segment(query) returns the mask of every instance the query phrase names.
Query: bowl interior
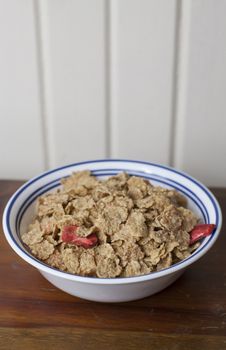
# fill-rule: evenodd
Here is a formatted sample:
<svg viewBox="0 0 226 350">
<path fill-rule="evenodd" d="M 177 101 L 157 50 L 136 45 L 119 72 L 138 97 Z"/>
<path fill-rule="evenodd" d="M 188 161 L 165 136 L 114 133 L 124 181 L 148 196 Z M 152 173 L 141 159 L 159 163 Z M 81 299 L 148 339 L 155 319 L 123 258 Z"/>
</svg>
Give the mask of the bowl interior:
<svg viewBox="0 0 226 350">
<path fill-rule="evenodd" d="M 144 177 L 154 185 L 175 189 L 187 198 L 188 204 L 188 208 L 195 212 L 200 219 L 200 223 L 213 223 L 218 226 L 221 224 L 220 211 L 218 204 L 213 195 L 202 185 L 187 175 L 179 172 L 173 169 L 153 164 L 129 161 L 94 161 L 71 165 L 45 173 L 31 180 L 19 189 L 11 199 L 6 208 L 5 213 L 5 223 L 8 239 L 14 249 L 20 254 L 21 252 L 35 261 L 40 265 L 46 265 L 35 258 L 28 252 L 22 243 L 21 238 L 21 234 L 25 232 L 35 216 L 35 203 L 38 197 L 45 193 L 53 191 L 60 187 L 60 179 L 68 176 L 74 171 L 78 171 L 87 169 L 92 171 L 93 175 L 97 176 L 98 178 L 103 179 L 116 174 L 120 172 L 125 171 L 132 175 Z M 207 245 L 216 239 L 216 233 L 203 240 L 199 248 L 194 252 L 192 256 L 198 255 L 200 251 L 208 250 Z M 185 260 L 192 259 L 190 257 Z"/>
</svg>

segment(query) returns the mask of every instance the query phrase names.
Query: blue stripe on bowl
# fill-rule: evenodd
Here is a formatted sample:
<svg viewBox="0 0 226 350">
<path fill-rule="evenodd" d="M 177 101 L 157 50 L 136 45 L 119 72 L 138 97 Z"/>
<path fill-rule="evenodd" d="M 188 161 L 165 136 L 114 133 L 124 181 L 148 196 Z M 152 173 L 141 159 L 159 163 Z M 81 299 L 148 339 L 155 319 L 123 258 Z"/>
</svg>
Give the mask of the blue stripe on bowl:
<svg viewBox="0 0 226 350">
<path fill-rule="evenodd" d="M 42 178 L 60 170 L 66 169 L 72 167 L 74 172 L 77 166 L 88 164 L 107 162 L 109 160 L 96 160 L 92 161 L 83 162 L 72 164 L 65 166 L 46 172 L 39 176 L 34 178 L 21 187 L 12 198 L 6 214 L 6 225 L 10 236 L 15 245 L 25 254 L 40 264 L 44 266 L 57 271 L 63 274 L 65 272 L 61 272 L 57 269 L 51 267 L 45 264 L 30 254 L 25 250 L 20 247 L 17 242 L 14 238 L 11 230 L 10 223 L 10 216 L 12 208 L 16 200 L 22 192 L 32 184 Z M 208 189 L 196 180 L 184 173 L 169 167 L 161 165 L 146 162 L 127 160 L 117 159 L 113 159 L 108 162 L 117 162 L 140 164 L 147 165 L 168 170 L 181 176 L 187 179 L 195 184 L 204 191 L 210 200 L 214 208 L 216 217 L 216 226 L 218 226 L 219 222 L 220 209 L 218 207 L 215 199 Z M 183 262 L 190 259 L 199 253 L 213 238 L 216 231 L 216 229 L 208 240 L 202 247 L 202 248 L 193 253 L 191 256 L 186 259 L 173 265 L 175 266 L 183 264 Z M 208 216 L 208 212 L 204 204 L 198 199 L 202 205 Z M 95 277 L 86 277 L 86 279 L 95 279 Z M 203 211 L 196 202 L 204 217 Z M 51 182 L 50 183 L 44 186 L 50 186 Z M 154 274 L 159 272 L 153 272 L 150 274 Z M 33 192 L 38 192 L 40 189 L 39 189 Z M 192 192 L 194 196 L 198 198 L 198 197 Z M 134 276 L 130 277 L 125 278 L 134 278 Z M 194 197 L 190 199 L 194 201 Z M 54 188 L 55 187 L 59 184 L 55 184 Z M 170 269 L 170 267 L 165 269 L 166 270 Z M 112 169 L 105 169 L 109 171 Z M 168 179 L 172 182 L 174 180 Z M 17 221 L 19 216 L 17 214 Z M 20 222 L 22 218 L 20 215 Z M 57 179 L 52 182 L 58 181 Z M 123 168 L 121 171 L 125 171 Z M 103 170 L 97 170 L 98 172 Z M 133 170 L 129 170 L 130 173 Z M 187 191 L 191 191 L 186 188 Z M 180 188 L 179 191 L 183 191 Z M 23 216 L 25 211 L 23 210 Z M 180 183 L 179 185 L 183 187 Z M 101 280 L 106 280 L 105 278 Z M 43 186 L 41 189 L 45 187 Z M 31 203 L 27 206 L 31 205 Z"/>
<path fill-rule="evenodd" d="M 167 180 L 167 184 L 173 186 L 171 187 L 175 187 L 175 183 L 180 188 L 176 188 L 178 189 L 185 194 L 188 192 L 192 193 L 192 195 L 200 202 L 200 206 L 201 204 L 204 212 L 205 211 L 206 216 L 205 217 L 205 221 L 207 222 L 209 221 L 208 217 L 208 213 L 205 207 L 198 197 L 195 193 L 190 191 L 188 188 L 181 184 L 175 181 L 168 178 L 166 178 L 156 174 L 146 175 L 147 173 L 136 171 L 132 171 L 128 169 L 122 169 L 114 168 L 112 169 L 106 169 L 98 170 L 100 169 L 94 170 L 93 169 L 92 174 L 101 176 L 101 173 L 99 175 L 98 173 L 103 171 L 109 173 L 106 175 L 114 175 L 119 172 L 125 171 L 130 174 L 144 177 L 148 179 L 160 181 L 161 178 L 162 180 L 162 184 L 164 180 Z M 32 194 L 32 196 L 36 193 L 38 193 L 43 189 L 49 186 L 54 183 L 58 182 L 62 179 L 60 178 L 59 178 L 52 181 L 38 189 Z M 21 209 L 22 212 L 22 209 L 25 204 L 26 203 L 24 203 Z M 182 188 L 186 191 L 182 191 L 181 189 Z M 64 178 L 68 177 L 69 176 L 65 176 Z M 20 212 L 17 214 L 20 215 Z"/>
<path fill-rule="evenodd" d="M 130 170 L 130 174 L 134 175 L 138 175 L 149 180 L 154 180 L 162 184 L 169 185 L 176 189 L 178 191 L 189 197 L 193 202 L 197 205 L 201 212 L 205 223 L 210 223 L 208 213 L 203 203 L 195 194 L 195 193 L 190 190 L 184 186 L 168 178 L 165 182 L 162 177 L 159 178 L 156 176 L 149 175 L 149 176 L 142 174 L 144 173 L 132 172 Z M 16 219 L 16 224 L 17 234 L 18 234 L 21 221 L 24 214 L 30 205 L 40 196 L 58 186 L 60 186 L 60 179 L 57 179 L 50 182 L 44 186 L 33 192 L 29 197 L 23 204 L 18 213 Z M 117 173 L 123 170 L 117 168 L 116 171 L 107 172 L 98 174 L 100 177 L 119 174 Z M 182 190 L 180 187 L 181 187 L 187 191 Z M 96 174 L 95 170 L 92 174 Z"/>
<path fill-rule="evenodd" d="M 38 181 L 38 180 L 55 172 L 66 169 L 71 167 L 75 168 L 81 166 L 79 165 L 84 165 L 96 163 L 103 163 L 114 162 L 129 163 L 145 165 L 168 170 L 173 173 L 177 174 L 187 179 L 195 184 L 204 191 L 211 201 L 214 207 L 216 215 L 219 217 L 218 213 L 219 209 L 217 208 L 216 201 L 214 197 L 207 188 L 195 179 L 187 174 L 180 171 L 178 171 L 173 168 L 149 162 L 121 159 L 112 159 L 108 160 L 104 159 L 99 159 L 101 160 L 97 160 L 82 162 L 71 164 L 54 169 L 46 172 L 32 179 L 22 186 L 20 190 L 19 189 L 13 199 L 16 199 L 21 192 L 26 188 L 30 186 L 33 183 Z M 107 169 L 108 171 L 111 169 Z"/>
<path fill-rule="evenodd" d="M 81 165 L 84 165 L 96 163 L 103 163 L 114 162 L 129 163 L 145 165 L 163 169 L 168 170 L 173 173 L 177 174 L 189 180 L 195 184 L 203 190 L 211 200 L 217 212 L 219 210 L 218 209 L 215 203 L 215 201 L 214 197 L 207 188 L 194 178 L 181 171 L 179 171 L 171 167 L 158 164 L 149 162 L 132 160 L 122 159 L 111 159 L 107 160 L 105 159 L 101 159 L 99 160 L 95 160 L 76 163 L 73 163 L 65 166 L 59 167 L 49 171 L 47 171 L 40 175 L 36 177 L 35 177 L 26 183 L 26 184 L 21 187 L 21 191 L 25 186 L 25 188 L 29 186 L 31 184 L 44 177 L 55 172 L 66 169 L 71 167 L 75 168 Z"/>
</svg>

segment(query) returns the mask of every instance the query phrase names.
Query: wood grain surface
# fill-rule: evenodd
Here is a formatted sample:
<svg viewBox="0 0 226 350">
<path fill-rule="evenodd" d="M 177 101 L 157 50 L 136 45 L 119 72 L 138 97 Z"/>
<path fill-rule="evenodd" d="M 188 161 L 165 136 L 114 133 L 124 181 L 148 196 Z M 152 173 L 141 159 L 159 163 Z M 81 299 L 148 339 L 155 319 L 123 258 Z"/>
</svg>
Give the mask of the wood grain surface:
<svg viewBox="0 0 226 350">
<path fill-rule="evenodd" d="M 212 249 L 202 258 L 186 271 L 182 277 L 171 286 L 160 293 L 145 299 L 133 302 L 113 304 L 91 302 L 73 297 L 57 289 L 42 277 L 38 271 L 15 254 L 6 241 L 1 228 L 0 237 L 0 349 L 35 349 L 109 349 L 155 349 L 167 350 L 172 349 L 189 349 L 222 350 L 226 348 L 226 241 L 224 224 L 220 237 Z M 21 182 L 17 181 L 0 181 L 0 216 L 10 195 L 17 189 Z M 226 189 L 212 189 L 220 203 L 224 218 L 226 215 Z"/>
</svg>

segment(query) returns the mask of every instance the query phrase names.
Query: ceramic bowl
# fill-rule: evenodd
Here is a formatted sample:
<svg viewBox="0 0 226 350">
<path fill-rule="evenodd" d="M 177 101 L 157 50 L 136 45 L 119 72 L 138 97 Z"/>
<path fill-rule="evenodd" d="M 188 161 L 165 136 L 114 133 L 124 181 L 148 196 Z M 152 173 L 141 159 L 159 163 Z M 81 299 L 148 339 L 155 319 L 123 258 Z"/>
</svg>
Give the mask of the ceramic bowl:
<svg viewBox="0 0 226 350">
<path fill-rule="evenodd" d="M 6 238 L 11 247 L 20 257 L 39 270 L 42 275 L 51 283 L 62 290 L 74 296 L 90 300 L 101 302 L 121 302 L 134 300 L 146 297 L 154 294 L 162 290 L 171 284 L 192 264 L 204 255 L 212 246 L 219 235 L 222 222 L 222 217 L 219 205 L 213 194 L 202 184 L 193 178 L 186 174 L 169 167 L 145 162 L 126 160 L 98 160 L 78 163 L 61 167 L 44 173 L 32 179 L 19 188 L 15 194 L 11 197 L 5 209 L 3 217 L 3 227 Z M 203 223 L 212 223 L 216 225 L 216 228 L 212 235 L 205 238 L 198 249 L 188 258 L 170 267 L 160 271 L 141 276 L 122 278 L 106 278 L 84 277 L 63 272 L 49 266 L 32 256 L 24 246 L 21 240 L 21 233 L 25 232 L 29 223 L 33 220 L 35 209 L 35 202 L 38 196 L 51 191 L 55 191 L 60 185 L 60 179 L 68 176 L 74 171 L 80 171 L 87 169 L 91 170 L 94 175 L 101 179 L 114 175 L 120 172 L 125 171 L 133 175 L 140 176 L 151 181 L 152 184 L 175 189 L 185 196 L 188 201 L 188 207 L 195 212 Z"/>
</svg>

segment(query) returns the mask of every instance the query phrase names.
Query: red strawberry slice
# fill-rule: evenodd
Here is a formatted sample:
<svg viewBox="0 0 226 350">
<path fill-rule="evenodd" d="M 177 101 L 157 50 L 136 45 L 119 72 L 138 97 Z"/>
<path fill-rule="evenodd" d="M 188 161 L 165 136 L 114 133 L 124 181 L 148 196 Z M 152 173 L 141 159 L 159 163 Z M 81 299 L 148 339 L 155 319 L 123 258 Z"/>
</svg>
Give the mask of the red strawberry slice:
<svg viewBox="0 0 226 350">
<path fill-rule="evenodd" d="M 215 224 L 198 224 L 200 225 L 196 225 L 192 231 L 190 233 L 190 245 L 191 245 L 197 241 L 198 241 L 203 238 L 207 236 L 211 235 L 216 226 Z"/>
<path fill-rule="evenodd" d="M 76 232 L 78 228 L 78 226 L 74 225 L 67 225 L 69 226 L 64 226 L 62 232 L 62 238 L 63 242 L 74 244 L 78 246 L 81 246 L 86 249 L 94 247 L 97 243 L 98 242 L 98 238 L 96 234 L 94 233 L 93 233 L 86 237 L 81 237 L 76 234 Z"/>
</svg>

